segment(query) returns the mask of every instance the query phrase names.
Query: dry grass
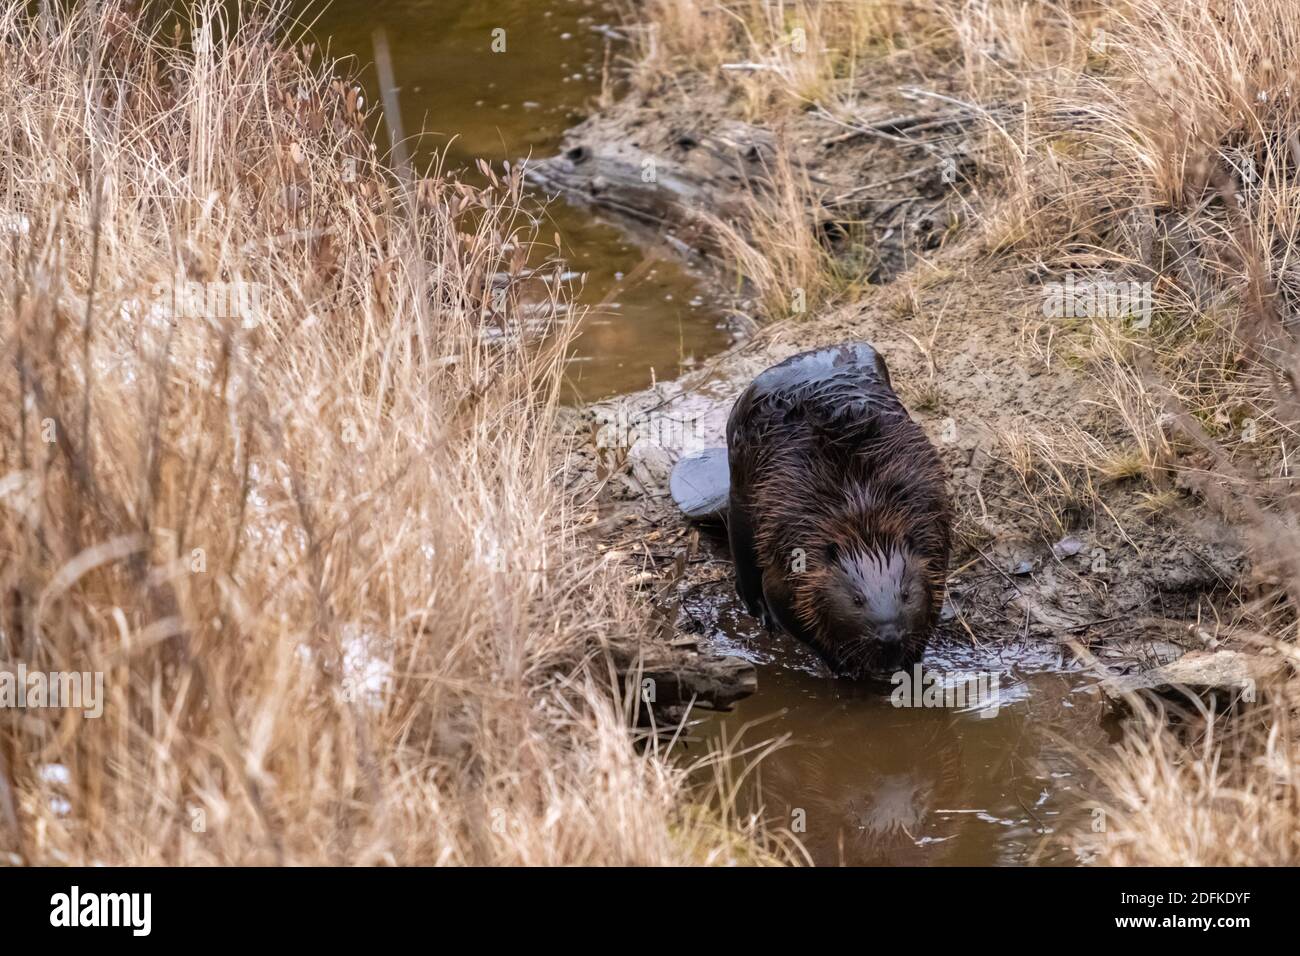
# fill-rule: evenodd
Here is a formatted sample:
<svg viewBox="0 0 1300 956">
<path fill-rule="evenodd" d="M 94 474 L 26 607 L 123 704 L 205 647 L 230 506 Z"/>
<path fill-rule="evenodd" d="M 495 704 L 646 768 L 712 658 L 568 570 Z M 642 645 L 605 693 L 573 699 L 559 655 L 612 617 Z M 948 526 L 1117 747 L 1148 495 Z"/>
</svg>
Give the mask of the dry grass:
<svg viewBox="0 0 1300 956">
<path fill-rule="evenodd" d="M 1009 188 L 990 222 L 989 246 L 1047 263 L 1084 262 L 1101 271 L 1150 282 L 1154 316 L 1146 329 L 1108 319 L 1092 320 L 1074 345 L 1117 419 L 1125 425 L 1141 469 L 1157 495 L 1180 473 L 1210 507 L 1243 525 L 1255 547 L 1256 577 L 1235 619 L 1278 636 L 1263 642 L 1294 661 L 1293 621 L 1300 571 L 1287 457 L 1296 430 L 1295 371 L 1300 360 L 1286 317 L 1293 309 L 1298 199 L 1294 47 L 1300 7 L 1294 0 L 1247 3 L 1236 0 L 1118 0 L 1096 6 L 1085 21 L 1061 7 L 1052 21 L 1061 55 L 1050 73 L 1055 92 L 1040 88 L 1042 74 L 1023 75 L 1027 118 L 1019 136 L 1002 136 Z M 1129 730 L 1121 747 L 1102 763 L 1106 828 L 1094 844 L 1100 862 L 1111 864 L 1293 864 L 1300 860 L 1300 779 L 1295 776 L 1295 678 L 1243 717 L 1204 713 L 1188 726 L 1172 729 L 1162 714 L 1147 712 Z M 1093 37 L 1085 63 L 1076 52 L 1084 36 Z"/>
<path fill-rule="evenodd" d="M 198 2 L 173 34 L 114 4 L 84 5 L 39 30 L 21 3 L 0 12 L 0 93 L 9 132 L 0 147 L 4 252 L 0 270 L 0 403 L 10 411 L 0 428 L 0 654 L 5 669 L 103 671 L 107 702 L 98 720 L 71 710 L 0 710 L 0 850 L 15 862 L 116 864 L 717 863 L 757 859 L 751 820 L 726 829 L 691 803 L 681 768 L 635 752 L 600 649 L 609 635 L 636 636 L 643 615 L 616 573 L 575 540 L 579 511 L 557 478 L 566 452 L 555 423 L 565 342 L 532 349 L 485 343 L 484 324 L 508 324 L 520 303 L 514 281 L 529 235 L 515 169 L 480 191 L 435 174 L 402 185 L 375 162 L 364 103 L 312 51 L 280 39 L 275 8 L 249 7 L 237 28 L 216 3 Z M 252 313 L 215 305 L 180 308 L 170 289 L 179 281 L 210 291 L 249 282 L 261 299 Z"/>
<path fill-rule="evenodd" d="M 984 117 L 968 144 L 983 174 L 972 220 L 982 255 L 1016 257 L 1046 272 L 1150 283 L 1150 323 L 1092 317 L 1030 328 L 1028 350 L 1077 368 L 1094 379 L 1094 391 L 1129 438 L 1124 448 L 1088 435 L 1026 433 L 1007 436 L 1006 450 L 1045 526 L 1057 528 L 1080 497 L 1104 502 L 1106 481 L 1137 478 L 1153 503 L 1167 500 L 1176 481 L 1198 488 L 1207 506 L 1242 524 L 1256 545 L 1256 575 L 1236 622 L 1273 635 L 1293 656 L 1294 604 L 1300 593 L 1300 541 L 1295 540 L 1291 464 L 1300 417 L 1293 389 L 1300 369 L 1292 316 L 1300 302 L 1300 68 L 1293 54 L 1300 40 L 1298 0 L 1102 0 L 1098 3 L 932 0 L 909 3 L 708 3 L 703 0 L 661 0 L 647 9 L 658 25 L 642 76 L 654 83 L 680 67 L 702 70 L 731 92 L 748 118 L 815 106 L 842 123 L 862 122 L 876 92 L 858 80 L 874 57 L 906 57 L 918 72 L 960 81 L 960 97 Z M 1295 774 L 1295 683 L 1240 723 L 1220 715 L 1177 734 L 1154 718 L 1134 730 L 1104 771 L 1112 793 L 1099 860 L 1111 863 L 1296 863 L 1300 858 L 1300 779 Z M 811 56 L 795 61 L 789 41 L 793 22 L 812 24 Z M 740 248 L 747 275 L 764 273 Z M 785 214 L 786 236 L 802 221 Z M 899 314 L 910 310 L 905 287 Z"/>
<path fill-rule="evenodd" d="M 1189 726 L 1171 727 L 1166 713 L 1150 706 L 1140 708 L 1121 748 L 1098 761 L 1097 769 L 1108 790 L 1074 843 L 1081 857 L 1108 865 L 1139 866 L 1288 866 L 1300 859 L 1300 743 L 1294 727 L 1297 712 L 1295 680 L 1274 689 L 1250 711 L 1231 717 L 1206 713 Z M 1293 644 L 1271 644 L 1295 665 L 1298 659 Z"/>
<path fill-rule="evenodd" d="M 1268 584 L 1237 611 L 1237 621 L 1272 628 L 1275 649 L 1294 659 L 1293 606 L 1300 573 L 1289 492 L 1275 480 L 1290 477 L 1287 456 L 1298 420 L 1292 390 L 1298 353 L 1284 317 L 1293 310 L 1300 144 L 1295 141 L 1296 116 L 1294 50 L 1300 5 L 1291 0 L 1261 2 L 1118 0 L 1096 6 L 1085 20 L 1064 7 L 1052 7 L 1050 48 L 1058 54 L 1050 70 L 1017 71 L 1025 118 L 1018 130 L 996 129 L 989 143 L 1001 158 L 1007 188 L 987 224 L 986 247 L 1049 263 L 1085 263 L 1101 272 L 1151 282 L 1155 308 L 1148 328 L 1104 318 L 1089 322 L 1072 346 L 1132 441 L 1133 460 L 1158 496 L 1180 471 L 1217 511 L 1245 525 L 1256 547 L 1257 575 Z M 1300 779 L 1295 776 L 1295 679 L 1244 718 L 1204 713 L 1192 725 L 1172 730 L 1162 714 L 1145 712 L 1101 766 L 1106 829 L 1088 846 L 1106 864 L 1293 864 L 1300 860 Z M 972 87 L 988 93 L 1000 71 L 986 67 Z M 1028 29 L 1005 34 L 1022 47 Z"/>
<path fill-rule="evenodd" d="M 888 55 L 904 39 L 904 12 L 917 6 L 896 0 L 858 0 L 854 3 L 825 0 L 737 0 L 713 3 L 700 0 L 651 0 L 628 9 L 628 19 L 642 25 L 633 32 L 638 45 L 634 80 L 650 86 L 681 75 L 682 71 L 698 73 L 723 84 L 739 99 L 741 115 L 750 120 L 768 116 L 773 108 L 787 111 L 801 105 L 826 102 L 851 84 L 859 64 L 866 58 Z M 908 26 L 915 37 L 916 17 Z"/>
<path fill-rule="evenodd" d="M 1236 611 L 1236 623 L 1265 627 L 1278 637 L 1266 643 L 1294 659 L 1292 612 L 1300 575 L 1290 499 L 1288 453 L 1298 420 L 1292 390 L 1298 355 L 1285 318 L 1294 307 L 1298 167 L 1294 51 L 1300 7 L 1294 0 L 1112 0 L 1086 9 L 1048 3 L 1032 21 L 998 2 L 953 12 L 971 95 L 983 101 L 1013 97 L 1021 104 L 1016 123 L 991 123 L 983 155 L 1003 187 L 983 223 L 984 248 L 1064 270 L 1077 269 L 1151 283 L 1153 305 L 1150 325 L 1097 317 L 1066 329 L 1056 342 L 1094 378 L 1100 396 L 1130 437 L 1131 454 L 1110 463 L 1110 472 L 1143 475 L 1157 499 L 1179 476 L 1202 493 L 1207 505 L 1245 526 L 1256 547 L 1257 576 L 1267 584 L 1244 589 L 1255 597 Z M 1161 714 L 1146 712 L 1102 766 L 1106 830 L 1086 845 L 1106 864 L 1293 864 L 1300 859 L 1300 780 L 1295 774 L 1295 680 L 1243 718 L 1206 713 L 1186 728 L 1171 729 Z M 1045 453 L 1055 462 L 1085 465 L 1088 473 L 1106 475 L 1105 452 L 1083 441 Z"/>
<path fill-rule="evenodd" d="M 778 134 L 775 156 L 768 162 L 763 178 L 748 183 L 739 217 L 727 219 L 705 212 L 698 218 L 714 236 L 724 260 L 734 269 L 738 282 L 747 281 L 760 306 L 763 319 L 772 320 L 816 314 L 826 309 L 835 290 L 833 257 L 820 236 L 813 210 L 815 186 Z"/>
</svg>

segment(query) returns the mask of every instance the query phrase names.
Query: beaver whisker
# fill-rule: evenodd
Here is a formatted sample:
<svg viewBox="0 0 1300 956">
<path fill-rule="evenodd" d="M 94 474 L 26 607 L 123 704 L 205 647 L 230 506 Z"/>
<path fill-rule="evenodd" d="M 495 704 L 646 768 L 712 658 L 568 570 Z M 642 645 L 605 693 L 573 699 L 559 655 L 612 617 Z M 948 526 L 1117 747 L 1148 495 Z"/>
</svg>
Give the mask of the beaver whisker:
<svg viewBox="0 0 1300 956">
<path fill-rule="evenodd" d="M 855 664 L 871 656 L 874 649 L 866 639 L 860 639 L 846 647 L 841 658 L 846 664 Z"/>
<path fill-rule="evenodd" d="M 859 674 L 872 670 L 870 665 L 874 662 L 875 650 L 867 640 L 863 639 L 848 647 L 840 654 L 838 672 L 843 673 Z"/>
</svg>

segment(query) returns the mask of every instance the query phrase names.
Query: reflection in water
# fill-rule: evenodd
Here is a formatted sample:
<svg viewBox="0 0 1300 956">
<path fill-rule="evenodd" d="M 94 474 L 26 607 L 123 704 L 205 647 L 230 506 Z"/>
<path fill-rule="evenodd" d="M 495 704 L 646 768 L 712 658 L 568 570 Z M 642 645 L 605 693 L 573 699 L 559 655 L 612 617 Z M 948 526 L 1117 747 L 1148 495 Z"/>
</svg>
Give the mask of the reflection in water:
<svg viewBox="0 0 1300 956">
<path fill-rule="evenodd" d="M 784 635 L 767 635 L 738 607 L 727 581 L 692 594 L 681 610 L 681 623 L 710 637 L 720 648 L 752 659 L 759 667 L 759 692 L 728 714 L 709 718 L 696 732 L 712 738 L 725 722 L 729 739 L 749 722 L 757 723 L 743 732 L 746 743 L 789 734 L 790 744 L 763 759 L 747 797 L 772 825 L 793 828 L 818 864 L 891 865 L 1070 863 L 1073 859 L 1051 836 L 1078 822 L 1073 815 L 1088 783 L 1077 749 L 1104 744 L 1103 706 L 1082 675 L 1064 670 L 1057 652 L 1049 648 L 976 649 L 935 640 L 923 663 L 928 672 L 997 674 L 996 708 L 895 707 L 890 684 L 859 684 L 832 677 L 808 650 Z"/>
<path fill-rule="evenodd" d="M 594 28 L 618 19 L 603 0 L 406 0 L 376 3 L 371 0 L 332 0 L 313 28 L 335 55 L 354 54 L 363 65 L 372 63 L 371 31 L 382 24 L 388 32 L 407 136 L 425 130 L 418 143 L 420 155 L 445 154 L 447 167 L 475 179 L 474 163 L 479 157 L 497 164 L 556 152 L 564 130 L 580 120 L 606 84 L 607 38 Z M 733 340 L 717 307 L 707 301 L 698 280 L 676 261 L 630 242 L 622 232 L 559 200 L 543 206 L 539 198 L 540 238 L 548 244 L 557 232 L 568 267 L 579 276 L 578 302 L 588 306 L 570 365 L 570 395 L 590 401 L 678 376 L 691 362 L 722 351 Z M 492 52 L 493 30 L 504 30 L 505 52 Z M 624 52 L 615 45 L 607 52 L 611 63 Z M 362 77 L 375 94 L 373 69 Z M 657 261 L 638 270 L 648 255 Z"/>
</svg>

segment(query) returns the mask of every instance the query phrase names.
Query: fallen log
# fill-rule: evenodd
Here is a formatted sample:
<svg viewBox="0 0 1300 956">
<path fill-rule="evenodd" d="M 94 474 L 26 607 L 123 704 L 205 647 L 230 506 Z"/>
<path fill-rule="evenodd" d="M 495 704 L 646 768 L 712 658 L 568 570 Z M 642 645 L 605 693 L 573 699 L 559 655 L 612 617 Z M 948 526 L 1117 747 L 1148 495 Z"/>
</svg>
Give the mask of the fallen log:
<svg viewBox="0 0 1300 956">
<path fill-rule="evenodd" d="M 708 656 L 692 653 L 683 653 L 642 662 L 621 672 L 623 681 L 634 680 L 638 682 L 637 691 L 642 701 L 656 711 L 688 705 L 716 710 L 729 710 L 734 703 L 753 694 L 757 688 L 757 672 L 752 662 L 733 656 Z"/>
<path fill-rule="evenodd" d="M 647 150 L 624 135 L 587 124 L 572 130 L 561 153 L 533 164 L 524 171 L 529 181 L 543 191 L 591 206 L 633 225 L 660 233 L 675 233 L 675 240 L 695 253 L 710 255 L 716 250 L 708 230 L 701 226 L 701 214 L 726 218 L 741 214 L 747 185 L 763 185 L 774 150 L 771 133 L 739 122 L 728 122 L 706 133 L 684 132 L 657 150 Z"/>
</svg>

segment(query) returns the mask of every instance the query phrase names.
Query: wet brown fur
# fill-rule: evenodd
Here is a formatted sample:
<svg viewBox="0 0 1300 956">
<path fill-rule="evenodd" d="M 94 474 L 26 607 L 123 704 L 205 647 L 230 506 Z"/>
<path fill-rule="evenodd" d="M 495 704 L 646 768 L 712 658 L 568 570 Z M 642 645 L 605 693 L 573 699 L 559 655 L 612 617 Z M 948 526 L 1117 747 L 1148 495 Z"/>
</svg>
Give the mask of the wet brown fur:
<svg viewBox="0 0 1300 956">
<path fill-rule="evenodd" d="M 832 647 L 823 596 L 837 555 L 900 550 L 929 591 L 924 632 L 906 635 L 908 658 L 918 659 L 938 618 L 944 599 L 952 518 L 942 462 L 920 426 L 912 421 L 890 386 L 882 361 L 879 365 L 882 381 L 860 378 L 850 381 L 848 390 L 820 384 L 808 394 L 768 396 L 764 401 L 775 408 L 745 407 L 746 395 L 737 404 L 730 429 L 733 512 L 752 525 L 753 557 L 761 572 L 765 603 L 772 618 L 812 646 L 838 670 L 852 672 L 865 648 Z M 798 555 L 803 557 L 804 571 L 791 573 Z"/>
</svg>

